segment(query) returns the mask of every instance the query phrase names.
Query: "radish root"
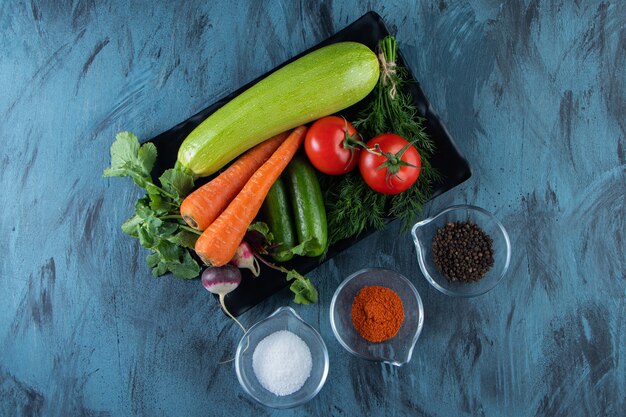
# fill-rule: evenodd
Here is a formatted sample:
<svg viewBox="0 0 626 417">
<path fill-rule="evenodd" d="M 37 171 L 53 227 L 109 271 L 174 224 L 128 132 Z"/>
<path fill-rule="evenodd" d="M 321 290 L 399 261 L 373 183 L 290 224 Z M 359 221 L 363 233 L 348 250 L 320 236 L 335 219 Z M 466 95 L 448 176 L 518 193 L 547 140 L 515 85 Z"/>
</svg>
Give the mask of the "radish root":
<svg viewBox="0 0 626 417">
<path fill-rule="evenodd" d="M 243 325 L 230 313 L 225 305 L 224 298 L 225 300 L 225 295 L 223 294 L 219 294 L 219 300 L 222 308 L 225 313 L 233 320 L 237 323 L 244 332 L 248 332 L 247 331 Z M 231 362 L 235 360 L 235 358 L 232 358 L 225 361 L 221 361 L 217 363 L 219 364 L 225 364 Z M 249 339 L 249 335 L 247 338 L 247 344 L 243 352 L 246 352 L 249 347 L 250 344 Z"/>
<path fill-rule="evenodd" d="M 237 323 L 244 332 L 244 333 L 247 332 L 246 328 L 230 313 L 225 305 L 224 298 L 225 300 L 225 295 L 223 294 L 219 294 L 219 300 L 222 308 L 225 313 L 233 320 Z"/>
</svg>

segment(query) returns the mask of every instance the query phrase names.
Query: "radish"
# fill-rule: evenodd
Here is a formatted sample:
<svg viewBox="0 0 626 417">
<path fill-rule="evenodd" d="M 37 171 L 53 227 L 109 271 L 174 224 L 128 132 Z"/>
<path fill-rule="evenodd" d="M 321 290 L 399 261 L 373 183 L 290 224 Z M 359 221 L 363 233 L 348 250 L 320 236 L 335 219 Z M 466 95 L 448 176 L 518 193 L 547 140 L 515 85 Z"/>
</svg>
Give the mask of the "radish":
<svg viewBox="0 0 626 417">
<path fill-rule="evenodd" d="M 219 301 L 224 312 L 240 326 L 245 334 L 246 330 L 244 327 L 227 309 L 224 302 L 225 296 L 236 289 L 240 285 L 242 277 L 238 268 L 232 265 L 225 265 L 220 267 L 209 267 L 204 270 L 201 278 L 202 284 L 206 290 L 219 296 Z"/>
<path fill-rule="evenodd" d="M 235 254 L 230 262 L 234 265 L 239 268 L 246 268 L 250 270 L 255 277 L 258 277 L 260 273 L 260 269 L 259 264 L 251 247 L 246 241 L 242 241 L 237 249 Z"/>
</svg>

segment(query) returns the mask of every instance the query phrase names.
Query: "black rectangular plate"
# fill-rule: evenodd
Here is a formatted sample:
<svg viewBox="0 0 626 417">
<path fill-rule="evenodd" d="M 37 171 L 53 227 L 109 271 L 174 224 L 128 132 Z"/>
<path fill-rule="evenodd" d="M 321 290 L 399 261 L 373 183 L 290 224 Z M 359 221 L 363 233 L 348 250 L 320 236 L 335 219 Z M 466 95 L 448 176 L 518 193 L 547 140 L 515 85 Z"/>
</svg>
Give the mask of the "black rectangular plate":
<svg viewBox="0 0 626 417">
<path fill-rule="evenodd" d="M 323 46 L 342 41 L 360 42 L 375 51 L 379 40 L 389 34 L 380 16 L 373 12 L 369 12 L 347 27 L 315 46 L 305 51 L 220 100 L 183 122 L 150 140 L 158 148 L 158 156 L 153 173 L 157 178 L 165 170 L 174 166 L 179 146 L 188 134 L 205 119 L 229 101 L 274 71 L 308 53 Z M 417 82 L 408 85 L 408 92 L 412 97 L 419 114 L 425 118 L 425 129 L 436 145 L 436 151 L 431 160 L 432 165 L 442 174 L 443 180 L 439 184 L 434 184 L 432 198 L 462 183 L 472 175 L 467 161 L 458 150 L 446 128 L 437 115 Z M 255 278 L 245 269 L 242 284 L 226 298 L 227 307 L 232 314 L 239 315 L 287 286 L 285 275 L 263 265 L 260 277 Z M 305 275 L 321 264 L 322 259 L 298 257 L 286 265 Z M 325 261 L 354 244 L 374 231 L 369 231 L 357 237 L 341 241 L 329 248 Z M 340 113 L 349 120 L 354 120 L 358 112 L 367 104 L 367 98 Z M 406 67 L 402 54 L 399 52 L 399 64 Z M 414 79 L 408 67 L 410 77 Z"/>
</svg>

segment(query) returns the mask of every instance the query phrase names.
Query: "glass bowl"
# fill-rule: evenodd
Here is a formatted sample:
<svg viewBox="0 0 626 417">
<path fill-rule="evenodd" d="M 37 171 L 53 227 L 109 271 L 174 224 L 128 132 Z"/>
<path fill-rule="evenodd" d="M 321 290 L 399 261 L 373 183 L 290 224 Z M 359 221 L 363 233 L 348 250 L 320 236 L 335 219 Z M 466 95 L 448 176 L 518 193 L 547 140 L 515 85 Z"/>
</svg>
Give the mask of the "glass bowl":
<svg viewBox="0 0 626 417">
<path fill-rule="evenodd" d="M 237 377 L 244 391 L 262 405 L 275 408 L 290 408 L 306 403 L 317 395 L 325 383 L 329 369 L 329 358 L 326 346 L 321 336 L 313 327 L 308 324 L 290 307 L 281 307 L 272 314 L 254 325 L 247 331 L 238 344 L 235 360 L 235 366 Z M 309 347 L 312 359 L 312 367 L 310 376 L 299 390 L 290 395 L 280 396 L 274 394 L 263 387 L 258 380 L 253 369 L 253 354 L 259 342 L 271 334 L 281 330 L 288 330 L 302 339 Z"/>
<path fill-rule="evenodd" d="M 411 282 L 401 274 L 390 270 L 379 268 L 368 268 L 357 271 L 345 279 L 339 286 L 335 292 L 330 305 L 330 319 L 333 332 L 340 344 L 349 352 L 356 356 L 367 360 L 384 362 L 396 366 L 402 366 L 410 361 L 414 347 L 421 332 L 424 318 L 423 308 L 420 296 Z M 373 285 L 386 287 L 396 292 L 402 301 L 405 315 L 404 320 L 397 334 L 392 338 L 382 342 L 371 342 L 363 338 L 357 331 L 352 322 L 352 303 L 358 292 L 364 287 Z"/>
<path fill-rule="evenodd" d="M 471 297 L 484 294 L 492 289 L 502 280 L 508 269 L 511 256 L 511 246 L 508 234 L 504 227 L 493 214 L 479 207 L 468 205 L 456 205 L 445 209 L 438 214 L 415 224 L 411 231 L 417 252 L 417 256 L 420 268 L 425 278 L 434 288 L 447 295 L 457 297 Z M 474 223 L 484 230 L 493 240 L 494 264 L 486 274 L 479 281 L 465 282 L 451 282 L 437 269 L 432 256 L 432 241 L 437 230 L 443 227 L 449 222 L 469 221 Z"/>
</svg>

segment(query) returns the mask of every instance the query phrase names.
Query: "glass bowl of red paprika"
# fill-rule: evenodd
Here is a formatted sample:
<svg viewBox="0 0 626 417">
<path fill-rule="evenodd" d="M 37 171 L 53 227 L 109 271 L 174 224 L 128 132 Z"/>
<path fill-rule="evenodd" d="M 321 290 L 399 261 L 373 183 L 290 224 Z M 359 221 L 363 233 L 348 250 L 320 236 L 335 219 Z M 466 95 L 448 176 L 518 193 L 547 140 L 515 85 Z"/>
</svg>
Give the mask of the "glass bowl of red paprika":
<svg viewBox="0 0 626 417">
<path fill-rule="evenodd" d="M 424 315 L 422 302 L 418 292 L 411 282 L 398 272 L 381 268 L 366 268 L 353 273 L 342 282 L 335 292 L 330 305 L 330 319 L 333 332 L 340 344 L 349 352 L 362 359 L 387 363 L 396 366 L 402 366 L 410 361 L 414 347 L 422 330 Z"/>
</svg>

